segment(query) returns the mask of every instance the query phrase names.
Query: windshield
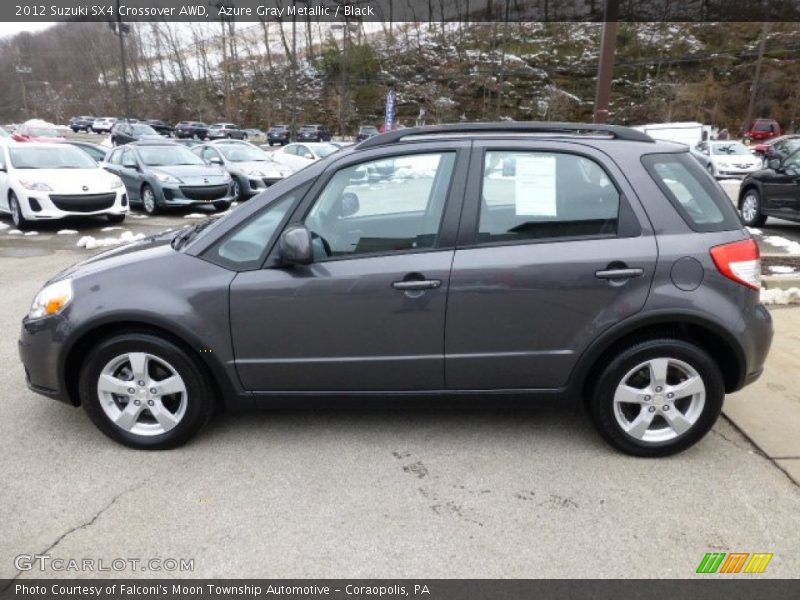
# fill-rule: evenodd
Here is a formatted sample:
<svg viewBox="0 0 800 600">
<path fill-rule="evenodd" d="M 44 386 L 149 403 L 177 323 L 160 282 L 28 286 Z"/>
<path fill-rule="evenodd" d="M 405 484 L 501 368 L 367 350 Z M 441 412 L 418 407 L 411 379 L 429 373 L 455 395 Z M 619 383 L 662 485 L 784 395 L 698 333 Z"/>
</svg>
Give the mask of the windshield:
<svg viewBox="0 0 800 600">
<path fill-rule="evenodd" d="M 10 162 L 16 169 L 86 169 L 97 168 L 97 164 L 85 153 L 68 145 L 60 148 L 42 147 L 17 147 L 9 148 Z"/>
<path fill-rule="evenodd" d="M 145 165 L 152 166 L 198 165 L 204 165 L 204 161 L 194 154 L 184 146 L 142 146 L 138 148 L 139 154 Z"/>
<path fill-rule="evenodd" d="M 224 146 L 219 146 L 217 149 L 224 155 L 227 160 L 234 162 L 244 162 L 255 161 L 274 162 L 265 152 L 255 147 L 242 144 L 232 144 Z"/>
<path fill-rule="evenodd" d="M 131 129 L 133 133 L 141 135 L 148 135 L 146 134 L 158 135 L 156 131 L 151 127 L 147 125 L 141 124 L 131 124 Z"/>
<path fill-rule="evenodd" d="M 740 143 L 736 142 L 735 143 L 723 144 L 711 144 L 711 150 L 714 155 L 749 155 L 750 153 L 747 147 Z"/>
<path fill-rule="evenodd" d="M 337 146 L 329 144 L 322 145 L 313 147 L 313 151 L 318 157 L 323 158 L 339 150 Z"/>
</svg>

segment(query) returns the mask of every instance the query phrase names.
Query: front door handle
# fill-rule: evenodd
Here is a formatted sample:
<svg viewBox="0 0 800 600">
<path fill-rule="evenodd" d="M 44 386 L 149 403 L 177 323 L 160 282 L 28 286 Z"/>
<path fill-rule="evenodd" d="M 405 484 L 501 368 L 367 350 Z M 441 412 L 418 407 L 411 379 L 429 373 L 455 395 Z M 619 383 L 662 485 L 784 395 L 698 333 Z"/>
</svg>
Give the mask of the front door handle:
<svg viewBox="0 0 800 600">
<path fill-rule="evenodd" d="M 642 276 L 644 272 L 642 268 L 614 268 L 610 269 L 600 270 L 595 272 L 595 276 L 600 279 L 612 280 L 619 279 L 628 279 Z"/>
<path fill-rule="evenodd" d="M 434 279 L 432 280 L 405 280 L 393 282 L 392 287 L 397 290 L 406 291 L 414 291 L 430 289 L 434 289 L 440 287 L 442 282 L 439 280 Z"/>
</svg>

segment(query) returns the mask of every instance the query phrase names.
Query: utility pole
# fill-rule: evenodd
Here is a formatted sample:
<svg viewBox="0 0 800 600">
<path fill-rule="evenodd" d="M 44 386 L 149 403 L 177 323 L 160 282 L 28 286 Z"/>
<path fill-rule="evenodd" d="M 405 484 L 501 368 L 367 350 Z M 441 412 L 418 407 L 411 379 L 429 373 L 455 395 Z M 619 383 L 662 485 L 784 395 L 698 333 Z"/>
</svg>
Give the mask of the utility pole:
<svg viewBox="0 0 800 600">
<path fill-rule="evenodd" d="M 760 79 L 761 71 L 770 22 L 763 22 L 755 73 L 753 81 L 751 85 L 751 91 L 745 124 L 745 128 L 749 127 L 753 117 Z"/>
<path fill-rule="evenodd" d="M 30 66 L 16 65 L 15 70 L 19 77 L 20 82 L 25 120 L 29 119 L 30 116 L 28 107 L 26 85 L 24 75 L 29 75 L 33 72 Z"/>
<path fill-rule="evenodd" d="M 607 123 L 609 115 L 609 108 L 614 65 L 618 26 L 619 0 L 606 0 L 598 70 L 594 117 L 594 123 Z"/>
<path fill-rule="evenodd" d="M 127 74 L 127 68 L 124 38 L 130 33 L 130 25 L 122 22 L 120 12 L 120 0 L 116 0 L 116 8 L 117 22 L 111 21 L 108 25 L 119 39 L 119 44 L 125 107 L 125 119 L 130 118 L 131 112 L 130 95 Z"/>
</svg>

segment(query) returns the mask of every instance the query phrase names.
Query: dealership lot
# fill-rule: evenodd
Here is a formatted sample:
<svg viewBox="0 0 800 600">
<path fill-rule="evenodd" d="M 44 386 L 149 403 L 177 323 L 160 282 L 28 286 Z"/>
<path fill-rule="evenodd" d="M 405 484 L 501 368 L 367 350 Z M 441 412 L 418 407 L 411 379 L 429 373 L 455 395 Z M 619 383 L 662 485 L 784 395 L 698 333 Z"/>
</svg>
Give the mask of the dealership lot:
<svg viewBox="0 0 800 600">
<path fill-rule="evenodd" d="M 83 412 L 36 396 L 26 389 L 16 347 L 19 321 L 42 282 L 60 269 L 92 253 L 75 245 L 80 236 L 120 236 L 120 230 L 100 231 L 108 224 L 79 222 L 38 228 L 39 236 L 12 236 L 0 231 L 0 359 L 5 368 L 0 371 L 0 460 L 5 478 L 0 517 L 5 526 L 0 545 L 0 577 L 16 577 L 15 555 L 44 553 L 62 559 L 167 558 L 194 559 L 194 572 L 168 574 L 180 576 L 351 577 L 568 577 L 580 574 L 602 577 L 691 577 L 705 552 L 773 552 L 767 576 L 794 576 L 800 569 L 796 531 L 800 530 L 800 489 L 726 420 L 721 420 L 709 436 L 685 453 L 669 459 L 645 460 L 626 457 L 604 445 L 580 410 L 475 403 L 469 406 L 391 405 L 220 415 L 194 442 L 178 450 L 153 454 L 126 449 L 108 440 L 91 425 Z M 192 224 L 186 212 L 145 219 L 127 219 L 123 226 L 135 234 Z M 131 569 L 94 575 L 153 576 Z M 794 310 L 775 312 L 777 324 Z M 79 234 L 57 235 L 60 228 L 79 230 Z M 45 575 L 74 576 L 74 572 L 50 572 Z M 22 578 L 44 575 L 39 571 L 20 574 Z"/>
</svg>

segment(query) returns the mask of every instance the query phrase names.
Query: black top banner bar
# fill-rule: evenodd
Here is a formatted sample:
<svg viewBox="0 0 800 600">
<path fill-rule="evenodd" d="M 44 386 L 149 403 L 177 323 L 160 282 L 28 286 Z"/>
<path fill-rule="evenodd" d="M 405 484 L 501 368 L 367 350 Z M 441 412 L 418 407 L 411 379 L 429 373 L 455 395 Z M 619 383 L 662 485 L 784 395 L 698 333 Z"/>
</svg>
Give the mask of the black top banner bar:
<svg viewBox="0 0 800 600">
<path fill-rule="evenodd" d="M 796 580 L 774 580 L 754 579 L 750 576 L 730 579 L 701 578 L 689 580 L 406 580 L 322 579 L 300 580 L 228 580 L 192 579 L 124 580 L 118 579 L 0 580 L 0 600 L 264 600 L 268 599 L 291 600 L 309 599 L 322 600 L 405 600 L 409 598 L 424 600 L 626 600 L 634 599 L 649 600 L 796 600 L 800 595 L 800 583 Z"/>
<path fill-rule="evenodd" d="M 157 21 L 190 22 L 222 20 L 282 22 L 305 21 L 442 22 L 550 21 L 593 22 L 609 21 L 632 22 L 765 22 L 800 22 L 800 0 L 193 0 L 3 0 L 0 4 L 0 21 L 8 22 L 23 21 L 45 22 L 74 20 L 91 21 Z"/>
</svg>

